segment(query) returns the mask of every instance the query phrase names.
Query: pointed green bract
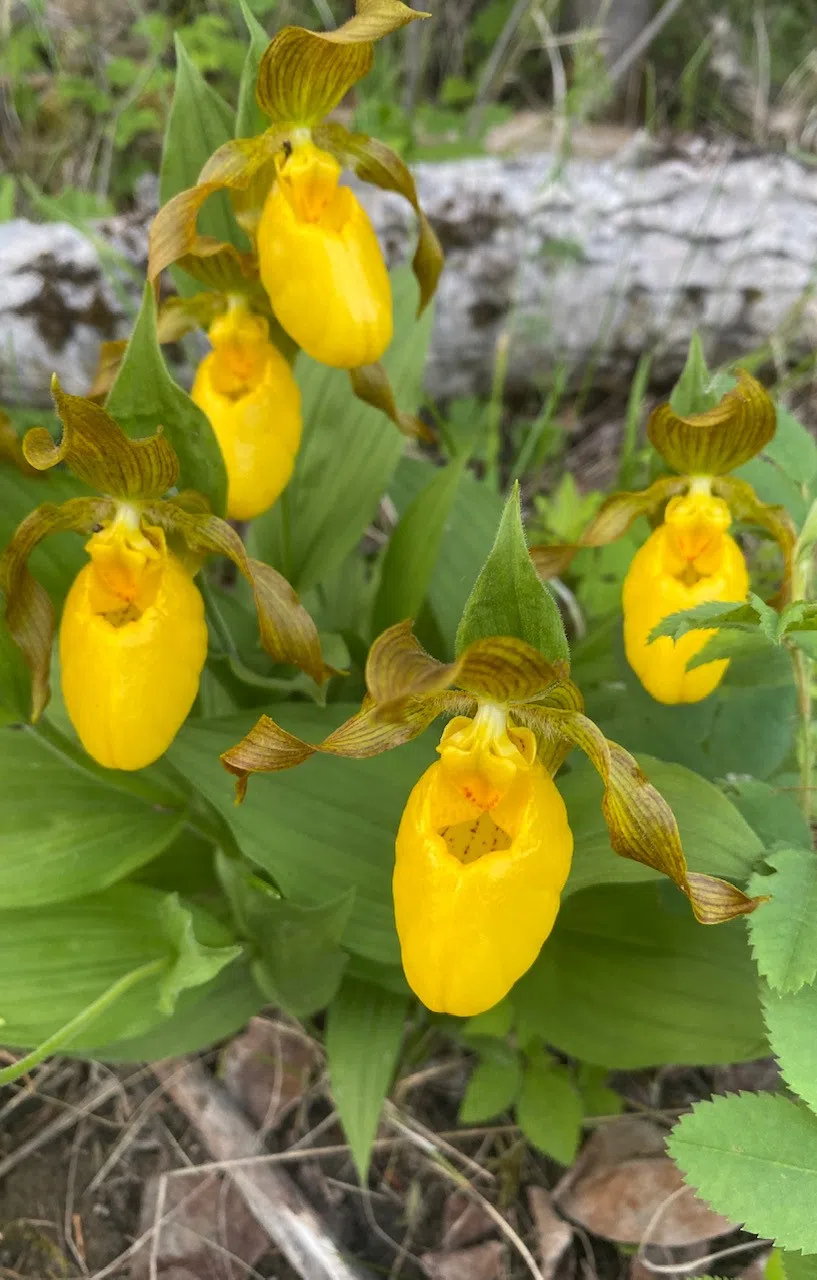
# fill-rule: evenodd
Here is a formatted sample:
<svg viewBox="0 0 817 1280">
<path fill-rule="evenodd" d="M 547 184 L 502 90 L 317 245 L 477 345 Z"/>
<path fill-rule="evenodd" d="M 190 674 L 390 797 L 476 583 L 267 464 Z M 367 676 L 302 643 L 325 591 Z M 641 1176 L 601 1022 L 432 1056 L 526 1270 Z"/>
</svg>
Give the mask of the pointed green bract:
<svg viewBox="0 0 817 1280">
<path fill-rule="evenodd" d="M 106 402 L 107 410 L 129 436 L 140 437 L 152 435 L 160 425 L 178 457 L 180 467 L 179 488 L 196 490 L 204 496 L 215 514 L 222 515 L 226 506 L 227 474 L 215 435 L 206 416 L 174 381 L 168 371 L 158 342 L 156 328 L 156 303 L 150 284 L 145 286 L 141 308 L 117 377 Z"/>
<path fill-rule="evenodd" d="M 191 910 L 180 901 L 179 894 L 166 895 L 160 906 L 159 914 L 164 934 L 175 950 L 174 962 L 161 980 L 158 1005 L 160 1012 L 167 1017 L 172 1014 L 181 993 L 185 990 L 207 984 L 227 965 L 241 955 L 243 949 L 237 945 L 208 945 L 197 937 Z"/>
<path fill-rule="evenodd" d="M 720 396 L 711 389 L 712 375 L 707 365 L 700 335 L 695 331 L 692 336 L 685 366 L 670 396 L 670 404 L 674 413 L 683 416 L 705 412 L 717 404 Z"/>
<path fill-rule="evenodd" d="M 490 636 L 515 636 L 533 646 L 550 662 L 569 661 L 569 651 L 563 623 L 556 601 L 540 580 L 531 561 L 522 523 L 520 495 L 518 483 L 508 498 L 494 545 L 466 603 L 457 634 L 456 650 L 458 655 L 475 640 Z"/>
<path fill-rule="evenodd" d="M 326 1048 L 331 1089 L 361 1181 L 365 1185 L 372 1147 L 381 1110 L 397 1065 L 407 1011 L 407 1001 L 401 997 L 363 981 L 349 978 L 345 980 L 327 1015 Z"/>
</svg>

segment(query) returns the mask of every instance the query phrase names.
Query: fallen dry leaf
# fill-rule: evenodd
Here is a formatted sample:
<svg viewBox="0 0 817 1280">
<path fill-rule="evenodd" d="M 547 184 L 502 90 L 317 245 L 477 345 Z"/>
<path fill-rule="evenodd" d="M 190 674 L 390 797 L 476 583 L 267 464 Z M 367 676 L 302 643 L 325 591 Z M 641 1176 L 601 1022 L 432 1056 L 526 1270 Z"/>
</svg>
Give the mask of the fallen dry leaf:
<svg viewBox="0 0 817 1280">
<path fill-rule="evenodd" d="M 628 1116 L 599 1127 L 583 1149 L 573 1168 L 566 1174 L 553 1193 L 554 1203 L 565 1216 L 593 1233 L 614 1242 L 648 1244 L 670 1247 L 694 1244 L 732 1232 L 737 1226 L 713 1211 L 686 1186 L 678 1169 L 663 1153 L 664 1135 L 660 1128 L 643 1119 Z"/>
<path fill-rule="evenodd" d="M 235 1268 L 241 1273 L 240 1261 L 251 1267 L 271 1248 L 268 1237 L 249 1212 L 242 1197 L 232 1184 L 212 1173 L 167 1178 L 161 1216 L 169 1215 L 159 1228 L 156 1275 L 164 1280 L 225 1280 L 225 1249 L 236 1259 Z M 154 1227 L 160 1179 L 158 1175 L 149 1179 L 145 1187 L 141 1212 L 140 1235 Z M 130 1280 L 148 1280 L 152 1244 L 149 1240 L 131 1259 Z"/>
<path fill-rule="evenodd" d="M 493 1240 L 471 1248 L 447 1252 L 431 1252 L 423 1254 L 420 1260 L 430 1280 L 498 1280 L 504 1273 L 505 1247 L 500 1241 Z"/>
<path fill-rule="evenodd" d="M 221 1057 L 219 1074 L 223 1086 L 264 1132 L 274 1128 L 289 1110 L 299 1102 L 307 1088 L 316 1063 L 316 1047 L 302 1031 L 261 1017 L 253 1017 L 245 1030 L 228 1044 Z"/>
<path fill-rule="evenodd" d="M 574 1233 L 572 1227 L 555 1211 L 550 1193 L 545 1188 L 538 1186 L 530 1186 L 527 1190 L 528 1202 L 535 1229 L 539 1259 L 544 1280 L 551 1280 L 561 1259 L 572 1243 Z"/>
<path fill-rule="evenodd" d="M 455 1250 L 475 1243 L 491 1233 L 496 1226 L 481 1204 L 462 1191 L 454 1191 L 446 1199 L 443 1210 L 443 1233 L 442 1240 L 443 1250 Z"/>
</svg>

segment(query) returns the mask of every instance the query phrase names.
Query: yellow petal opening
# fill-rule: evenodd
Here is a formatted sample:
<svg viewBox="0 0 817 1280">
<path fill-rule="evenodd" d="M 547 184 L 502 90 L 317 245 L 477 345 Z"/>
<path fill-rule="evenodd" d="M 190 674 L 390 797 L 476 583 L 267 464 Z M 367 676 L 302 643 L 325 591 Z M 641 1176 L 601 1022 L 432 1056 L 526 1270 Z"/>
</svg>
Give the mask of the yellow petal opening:
<svg viewBox="0 0 817 1280">
<path fill-rule="evenodd" d="M 66 600 L 60 630 L 61 686 L 68 714 L 86 751 L 104 767 L 128 770 L 140 769 L 156 760 L 170 745 L 194 702 L 207 651 L 207 635 L 202 598 L 180 560 L 167 549 L 162 530 L 141 524 L 133 508 L 123 508 L 114 522 L 93 535 L 87 545 L 90 561 L 78 574 Z"/>
<path fill-rule="evenodd" d="M 287 333 L 313 358 L 332 367 L 355 368 L 379 361 L 391 341 L 393 324 L 391 288 L 384 260 L 368 216 L 351 189 L 338 185 L 342 169 L 332 156 L 309 141 L 300 141 L 278 160 L 276 183 L 266 201 L 258 229 L 258 249 L 261 278 L 276 316 Z"/>
<path fill-rule="evenodd" d="M 395 914 L 405 972 L 412 989 L 431 1010 L 467 1017 L 495 1005 L 534 961 L 557 916 L 562 889 L 569 873 L 573 844 L 564 804 L 547 770 L 535 759 L 535 739 L 529 731 L 508 725 L 503 709 L 488 704 L 481 706 L 475 718 L 457 717 L 446 729 L 439 748 L 441 758 L 425 772 L 410 794 L 398 831 L 393 885 Z"/>
<path fill-rule="evenodd" d="M 648 645 L 647 640 L 652 630 L 664 617 L 708 601 L 743 602 L 750 587 L 744 555 L 728 531 L 732 519 L 726 502 L 710 494 L 694 492 L 671 500 L 666 509 L 664 523 L 657 528 L 632 560 L 623 588 L 624 634 L 627 659 L 649 693 L 660 702 L 672 704 L 700 701 L 715 690 L 728 668 L 728 659 L 718 660 L 687 671 L 686 664 L 716 632 L 712 629 L 689 632 L 677 641 L 665 636 Z"/>
<path fill-rule="evenodd" d="M 291 478 L 302 430 L 300 393 L 288 362 L 269 339 L 265 318 L 252 314 L 243 301 L 237 301 L 212 324 L 209 333 L 214 348 L 199 365 L 190 395 L 207 416 L 219 442 L 228 475 L 227 515 L 234 519 L 253 519 L 274 504 Z"/>
</svg>

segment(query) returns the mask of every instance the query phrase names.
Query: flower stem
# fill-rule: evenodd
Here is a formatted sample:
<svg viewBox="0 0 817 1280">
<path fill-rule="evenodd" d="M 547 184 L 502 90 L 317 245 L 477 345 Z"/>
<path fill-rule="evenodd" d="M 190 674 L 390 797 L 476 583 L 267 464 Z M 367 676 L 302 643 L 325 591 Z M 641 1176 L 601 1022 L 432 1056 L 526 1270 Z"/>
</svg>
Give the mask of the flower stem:
<svg viewBox="0 0 817 1280">
<path fill-rule="evenodd" d="M 29 1053 L 10 1066 L 0 1071 L 0 1087 L 13 1082 L 32 1069 L 53 1053 L 69 1047 L 72 1041 L 132 988 L 146 979 L 160 975 L 168 965 L 166 959 L 162 958 L 147 963 L 129 972 L 109 986 L 103 993 Z"/>
</svg>

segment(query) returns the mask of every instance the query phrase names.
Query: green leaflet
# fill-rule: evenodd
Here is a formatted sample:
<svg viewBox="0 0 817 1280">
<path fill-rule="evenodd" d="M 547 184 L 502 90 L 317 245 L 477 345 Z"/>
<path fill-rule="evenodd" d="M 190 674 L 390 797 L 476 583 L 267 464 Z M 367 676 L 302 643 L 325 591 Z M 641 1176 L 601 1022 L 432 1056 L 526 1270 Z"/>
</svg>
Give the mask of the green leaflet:
<svg viewBox="0 0 817 1280">
<path fill-rule="evenodd" d="M 465 1125 L 475 1124 L 491 1120 L 506 1111 L 515 1103 L 522 1081 L 522 1065 L 518 1054 L 499 1041 L 480 1042 L 481 1058 L 471 1075 L 459 1111 L 459 1123 Z"/>
<path fill-rule="evenodd" d="M 180 832 L 186 821 L 186 802 L 180 797 L 175 803 L 158 792 L 152 801 L 129 793 L 115 772 L 94 777 L 92 763 L 85 774 L 69 760 L 59 755 L 33 730 L 0 730 L 0 771 L 4 780 L 0 800 L 0 900 L 5 908 L 38 907 L 100 891 L 160 854 Z"/>
<path fill-rule="evenodd" d="M 762 1008 L 771 1046 L 787 1083 L 808 1105 L 812 1110 L 817 1112 L 817 1044 L 815 1040 L 814 1029 L 817 1024 L 817 987 L 811 985 L 801 987 L 797 992 L 779 993 L 767 987 L 762 991 Z"/>
<path fill-rule="evenodd" d="M 759 1236 L 770 1237 L 782 1248 L 817 1253 L 817 1221 L 813 1209 L 817 1196 L 817 1119 L 806 1108 L 779 1095 L 749 1093 L 722 1097 L 698 1104 L 673 1130 L 668 1141 L 668 1151 L 680 1167 L 687 1181 L 718 1211 Z"/>
<path fill-rule="evenodd" d="M 794 993 L 817 978 L 817 856 L 809 845 L 803 848 L 783 848 L 768 854 L 765 859 L 774 869 L 775 875 L 754 875 L 751 884 L 753 894 L 771 894 L 771 901 L 764 905 L 748 923 L 753 951 L 759 971 L 773 989 L 781 993 Z"/>
<path fill-rule="evenodd" d="M 568 1069 L 554 1060 L 551 1055 L 537 1047 L 529 1054 L 516 1107 L 517 1120 L 522 1131 L 531 1142 L 548 1156 L 564 1165 L 572 1164 L 580 1143 L 584 1110 L 580 1095 L 571 1080 Z"/>
<path fill-rule="evenodd" d="M 348 1139 L 361 1182 L 365 1185 L 371 1150 L 383 1102 L 396 1068 L 407 1010 L 406 1000 L 379 987 L 354 979 L 346 979 L 330 1008 L 327 1020 L 326 1047 L 331 1091 Z"/>
<path fill-rule="evenodd" d="M 494 545 L 466 603 L 457 633 L 456 650 L 459 655 L 475 639 L 497 635 L 517 636 L 539 650 L 549 662 L 570 660 L 564 628 L 557 604 L 538 576 L 531 561 L 522 523 L 519 487 L 517 483 L 506 504 Z"/>
</svg>

